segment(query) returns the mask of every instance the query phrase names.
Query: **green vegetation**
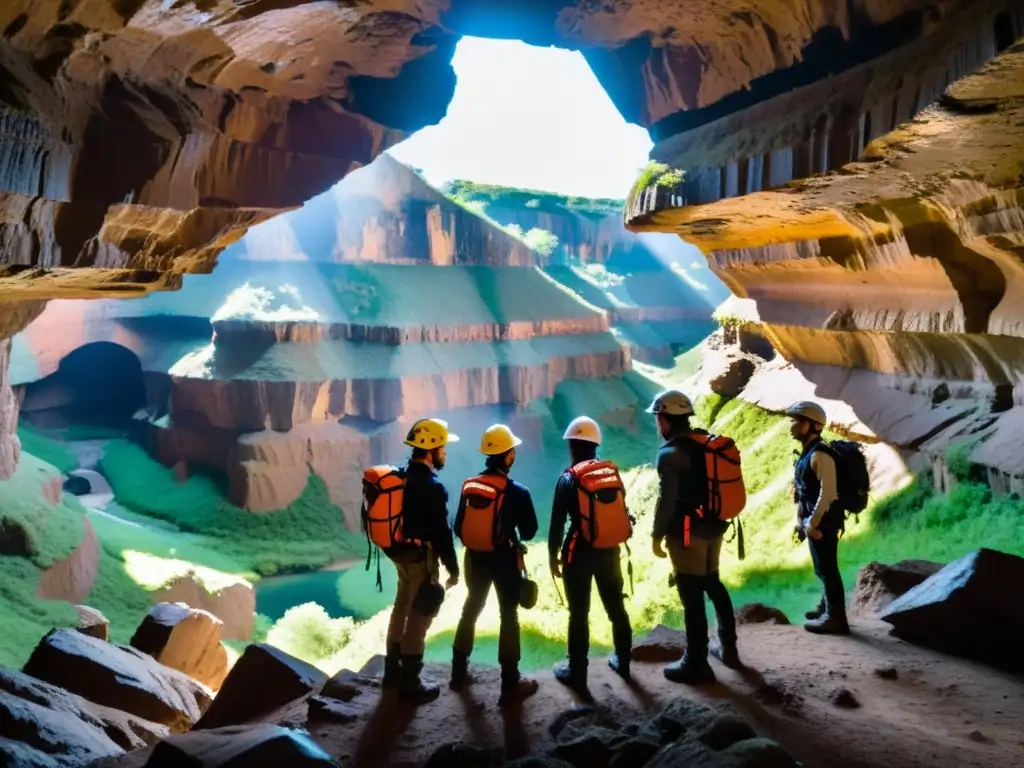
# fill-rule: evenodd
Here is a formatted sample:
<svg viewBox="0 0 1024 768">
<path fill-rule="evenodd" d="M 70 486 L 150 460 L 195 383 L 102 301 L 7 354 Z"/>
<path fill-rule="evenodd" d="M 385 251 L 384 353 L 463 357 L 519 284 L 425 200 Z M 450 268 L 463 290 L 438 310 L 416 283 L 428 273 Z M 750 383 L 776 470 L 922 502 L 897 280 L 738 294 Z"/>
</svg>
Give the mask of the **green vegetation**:
<svg viewBox="0 0 1024 768">
<path fill-rule="evenodd" d="M 279 572 L 320 567 L 334 560 L 361 550 L 363 539 L 345 529 L 342 511 L 331 504 L 323 480 L 312 475 L 303 495 L 283 510 L 267 514 L 255 514 L 229 504 L 215 480 L 196 475 L 181 483 L 175 477 L 173 471 L 154 462 L 141 447 L 124 439 L 107 443 L 100 467 L 110 483 L 119 504 L 136 513 L 174 524 L 178 532 L 196 535 L 196 556 L 200 558 L 203 546 L 218 554 L 214 562 L 204 562 L 205 557 L 191 562 L 229 573 L 270 575 Z"/>
<path fill-rule="evenodd" d="M 42 486 L 56 477 L 54 470 L 39 458 L 23 453 L 15 474 L 0 485 L 0 550 L 10 554 L 0 555 L 0 614 L 3 618 L 3 632 L 0 641 L 0 665 L 17 666 L 23 664 L 42 636 L 53 627 L 75 625 L 78 615 L 71 606 L 63 602 L 39 600 L 35 595 L 43 571 L 73 552 L 84 539 L 83 509 L 74 497 L 65 494 L 59 504 L 51 505 L 42 495 Z"/>
<path fill-rule="evenodd" d="M 666 164 L 652 160 L 642 169 L 627 198 L 627 205 L 631 205 L 638 195 L 653 186 L 667 189 L 671 189 L 680 185 L 684 182 L 686 174 L 684 170 L 672 168 Z"/>
<path fill-rule="evenodd" d="M 733 437 L 742 449 L 749 502 L 743 517 L 747 555 L 744 561 L 737 560 L 735 542 L 725 545 L 722 571 L 737 605 L 758 601 L 777 606 L 795 620 L 816 602 L 821 589 L 812 572 L 807 547 L 792 543 L 793 516 L 790 485 L 795 446 L 788 433 L 788 419 L 737 400 L 711 396 L 698 400 L 696 423 Z M 891 496 L 876 500 L 858 520 L 850 520 L 841 555 L 846 588 L 852 589 L 858 570 L 872 560 L 892 562 L 908 558 L 924 558 L 947 562 L 983 545 L 1024 555 L 1024 502 L 1015 497 L 995 499 L 986 487 L 963 478 L 949 497 L 937 494 L 922 480 Z M 649 547 L 650 515 L 657 497 L 657 478 L 649 463 L 659 440 L 638 408 L 659 385 L 635 373 L 624 379 L 593 383 L 564 382 L 551 400 L 532 404 L 531 410 L 544 418 L 544 437 L 550 464 L 562 449 L 560 428 L 577 412 L 600 414 L 606 438 L 602 453 L 628 468 L 625 473 L 630 508 L 640 515 L 632 552 L 635 591 L 628 604 L 636 636 L 661 623 L 679 625 L 683 619 L 677 595 L 667 587 L 668 562 L 654 558 Z M 358 567 L 339 580 L 339 589 L 348 595 L 353 588 L 361 605 L 356 618 L 382 613 L 357 625 L 345 647 L 328 657 L 321 655 L 331 643 L 305 645 L 308 660 L 332 671 L 342 666 L 357 667 L 380 649 L 393 590 L 393 572 L 385 562 L 385 592 L 380 595 L 368 589 L 369 577 Z M 541 588 L 537 608 L 520 613 L 523 630 L 523 664 L 525 668 L 545 666 L 564 656 L 565 611 L 557 597 L 546 567 L 545 524 L 531 547 L 526 564 Z M 465 591 L 462 586 L 450 591 L 428 639 L 428 659 L 447 661 Z M 494 664 L 498 623 L 496 604 L 492 597 L 478 625 L 476 660 Z M 610 651 L 610 628 L 597 600 L 590 616 L 594 654 Z M 542 519 L 551 500 L 544 483 L 519 467 L 516 474 L 531 485 Z M 329 618 L 318 615 L 315 635 L 331 637 Z M 634 414 L 640 417 L 634 428 L 624 426 Z"/>
<path fill-rule="evenodd" d="M 99 578 L 87 601 L 111 618 L 114 640 L 126 641 L 151 604 L 150 591 L 187 572 L 211 588 L 231 580 L 317 567 L 347 555 L 362 559 L 364 540 L 344 530 L 340 510 L 331 505 L 322 482 L 313 477 L 302 497 L 283 511 L 259 516 L 229 505 L 215 480 L 196 475 L 182 483 L 132 443 L 116 439 L 107 446 L 102 465 L 118 498 L 110 516 L 88 513 L 102 544 Z M 693 361 L 680 355 L 673 370 L 648 366 L 616 379 L 562 382 L 552 398 L 531 403 L 527 411 L 540 420 L 545 451 L 523 451 L 515 471 L 532 489 L 543 527 L 527 556 L 528 569 L 541 587 L 537 608 L 522 613 L 524 668 L 545 666 L 564 656 L 565 610 L 548 575 L 545 536 L 551 489 L 565 451 L 560 432 L 571 418 L 584 411 L 601 419 L 605 436 L 602 454 L 623 466 L 629 506 L 640 517 L 633 547 L 634 591 L 628 605 L 637 636 L 659 623 L 678 625 L 682 620 L 678 597 L 666 586 L 670 565 L 652 555 L 649 544 L 651 517 L 657 494 L 657 478 L 650 464 L 659 441 L 644 407 L 656 390 L 681 378 Z M 742 451 L 749 504 L 743 516 L 748 557 L 739 562 L 734 542 L 725 546 L 722 571 L 738 605 L 758 601 L 781 608 L 795 621 L 821 592 L 812 572 L 806 547 L 792 544 L 793 510 L 790 485 L 795 446 L 788 434 L 787 420 L 736 399 L 709 396 L 698 399 L 695 423 L 735 438 Z M 972 479 L 967 443 L 952 448 L 946 461 L 959 482 L 948 497 L 935 492 L 925 480 L 915 481 L 887 498 L 876 499 L 858 521 L 850 521 L 840 554 L 848 590 L 866 562 L 922 558 L 947 562 L 983 545 L 1024 555 L 1024 503 L 1017 497 L 994 498 L 988 487 Z M 16 533 L 32 544 L 24 557 L 0 557 L 0 609 L 13 618 L 10 640 L 0 643 L 0 663 L 19 664 L 49 626 L 74 622 L 73 611 L 61 604 L 43 603 L 33 597 L 41 570 L 72 551 L 82 537 L 82 511 L 70 496 L 56 508 L 39 498 L 38 487 L 54 475 L 52 470 L 26 453 L 15 478 L 0 485 L 4 541 Z M 260 616 L 258 636 L 330 671 L 358 667 L 381 648 L 395 586 L 394 568 L 382 559 L 383 594 L 374 589 L 375 573 L 358 565 L 320 580 L 299 598 L 331 604 L 330 611 L 313 602 L 283 611 L 274 625 Z M 461 585 L 449 593 L 428 639 L 428 659 L 447 660 L 466 589 Z M 493 597 L 479 623 L 476 661 L 495 663 L 498 615 Z M 610 650 L 610 629 L 598 600 L 594 602 L 591 621 L 594 654 Z M 457 456 L 443 478 L 450 485 L 460 480 Z M 54 455 L 55 446 L 37 441 Z M 302 584 L 288 588 L 301 594 Z"/>
<path fill-rule="evenodd" d="M 491 206 L 515 209 L 524 207 L 541 212 L 555 214 L 575 214 L 596 220 L 611 215 L 622 215 L 623 201 L 615 199 L 566 196 L 544 191 L 506 187 L 478 183 L 466 180 L 457 180 L 448 184 L 443 191 L 449 198 L 464 205 L 480 205 L 484 211 Z"/>
<path fill-rule="evenodd" d="M 19 424 L 17 434 L 20 440 L 23 452 L 31 455 L 53 466 L 63 474 L 65 474 L 79 467 L 79 461 L 66 443 L 46 436 L 40 432 L 25 424 Z"/>
</svg>

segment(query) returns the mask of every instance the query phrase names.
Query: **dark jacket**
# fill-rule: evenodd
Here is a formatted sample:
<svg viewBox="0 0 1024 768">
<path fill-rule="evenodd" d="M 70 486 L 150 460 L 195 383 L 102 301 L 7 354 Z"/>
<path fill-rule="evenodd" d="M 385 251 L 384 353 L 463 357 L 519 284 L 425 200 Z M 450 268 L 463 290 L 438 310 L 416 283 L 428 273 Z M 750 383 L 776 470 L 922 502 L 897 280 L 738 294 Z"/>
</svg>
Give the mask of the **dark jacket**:
<svg viewBox="0 0 1024 768">
<path fill-rule="evenodd" d="M 811 465 L 812 454 L 817 451 L 822 451 L 831 456 L 838 470 L 839 463 L 837 454 L 827 443 L 820 439 L 805 448 L 795 464 L 794 493 L 801 521 L 809 521 L 815 510 L 821 489 L 821 484 Z M 817 527 L 824 533 L 834 533 L 845 529 L 845 513 L 837 496 Z"/>
<path fill-rule="evenodd" d="M 459 571 L 451 529 L 448 520 L 448 493 L 432 468 L 421 462 L 410 461 L 405 469 L 406 477 L 403 505 L 403 535 L 407 538 L 420 540 L 430 544 L 434 552 L 444 565 L 449 574 L 458 575 Z M 395 549 L 408 549 L 411 545 L 398 545 Z"/>
<path fill-rule="evenodd" d="M 554 492 L 548 539 L 549 559 L 556 559 L 561 551 L 564 556 L 568 549 L 569 543 L 580 530 L 580 514 L 578 494 L 573 476 L 568 469 L 562 473 L 557 482 Z M 579 537 L 578 546 L 589 546 L 583 538 Z M 565 529 L 567 520 L 569 524 L 568 533 Z"/>
<path fill-rule="evenodd" d="M 504 476 L 508 480 L 501 504 L 499 518 L 499 541 L 512 545 L 515 541 L 532 541 L 538 530 L 538 521 L 530 492 L 527 487 L 509 478 L 507 472 L 499 469 L 485 469 L 480 475 L 485 476 Z M 465 513 L 465 498 L 460 496 L 454 523 L 454 533 L 460 537 Z"/>
<path fill-rule="evenodd" d="M 706 473 L 703 448 L 685 434 L 670 437 L 659 449 L 656 460 L 656 467 L 659 478 L 659 496 L 651 535 L 656 538 L 668 537 L 684 539 L 684 517 L 690 517 L 690 535 L 712 542 L 724 534 L 730 524 L 719 520 L 706 520 L 696 514 L 697 508 L 704 504 L 707 496 Z M 708 435 L 707 430 L 695 429 L 690 434 Z"/>
</svg>

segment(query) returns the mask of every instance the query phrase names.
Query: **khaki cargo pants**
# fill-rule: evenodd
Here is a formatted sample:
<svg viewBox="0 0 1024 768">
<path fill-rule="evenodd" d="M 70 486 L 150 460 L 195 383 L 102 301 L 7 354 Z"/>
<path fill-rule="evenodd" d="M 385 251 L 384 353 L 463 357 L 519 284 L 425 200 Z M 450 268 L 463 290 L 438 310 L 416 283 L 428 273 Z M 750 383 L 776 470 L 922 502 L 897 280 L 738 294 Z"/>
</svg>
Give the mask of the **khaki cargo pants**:
<svg viewBox="0 0 1024 768">
<path fill-rule="evenodd" d="M 423 582 L 438 582 L 439 570 L 436 558 L 429 550 L 425 552 L 419 551 L 401 552 L 389 556 L 396 568 L 398 581 L 395 601 L 387 632 L 387 645 L 399 644 L 401 654 L 416 656 L 423 654 L 425 646 L 425 637 L 433 618 L 423 616 L 412 609 L 412 604 Z"/>
<path fill-rule="evenodd" d="M 683 546 L 682 538 L 666 537 L 666 544 L 673 567 L 677 573 L 687 576 L 707 576 L 718 571 L 721 551 L 723 543 L 723 537 L 708 541 L 692 535 L 688 546 Z"/>
</svg>

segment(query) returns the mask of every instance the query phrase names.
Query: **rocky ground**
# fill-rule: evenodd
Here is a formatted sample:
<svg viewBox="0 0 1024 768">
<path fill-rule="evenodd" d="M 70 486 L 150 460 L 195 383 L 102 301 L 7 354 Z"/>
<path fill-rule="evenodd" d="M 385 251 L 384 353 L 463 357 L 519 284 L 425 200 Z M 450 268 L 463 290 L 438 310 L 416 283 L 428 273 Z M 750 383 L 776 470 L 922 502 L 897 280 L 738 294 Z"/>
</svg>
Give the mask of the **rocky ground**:
<svg viewBox="0 0 1024 768">
<path fill-rule="evenodd" d="M 698 690 L 666 682 L 661 668 L 684 651 L 685 635 L 662 626 L 634 644 L 633 681 L 623 681 L 600 659 L 593 660 L 587 694 L 571 692 L 542 671 L 539 693 L 517 707 L 498 708 L 498 670 L 480 666 L 475 683 L 462 694 L 443 688 L 439 700 L 416 709 L 379 687 L 380 656 L 359 673 L 343 671 L 332 677 L 267 645 L 250 645 L 228 673 L 219 636 L 220 622 L 208 613 L 165 603 L 155 607 L 127 647 L 108 643 L 101 615 L 83 613 L 81 630 L 56 630 L 42 640 L 23 671 L 0 670 L 0 764 L 14 768 L 49 768 L 84 765 L 100 768 L 160 768 L 164 766 L 449 766 L 631 766 L 815 767 L 960 768 L 1020 765 L 1024 750 L 1024 678 L 991 666 L 946 655 L 894 638 L 889 629 L 929 646 L 956 635 L 959 623 L 992 640 L 970 652 L 976 655 L 1001 649 L 1021 626 L 1010 610 L 999 613 L 982 596 L 991 593 L 991 578 L 1018 572 L 1024 560 L 984 549 L 946 567 L 921 561 L 865 567 L 850 599 L 855 631 L 848 637 L 813 637 L 774 609 L 752 604 L 739 609 L 741 651 L 749 668 L 737 673 L 716 665 L 718 683 Z M 442 665 L 428 667 L 427 674 L 443 682 L 449 670 Z M 1002 666 L 1020 672 L 1012 658 Z"/>
</svg>

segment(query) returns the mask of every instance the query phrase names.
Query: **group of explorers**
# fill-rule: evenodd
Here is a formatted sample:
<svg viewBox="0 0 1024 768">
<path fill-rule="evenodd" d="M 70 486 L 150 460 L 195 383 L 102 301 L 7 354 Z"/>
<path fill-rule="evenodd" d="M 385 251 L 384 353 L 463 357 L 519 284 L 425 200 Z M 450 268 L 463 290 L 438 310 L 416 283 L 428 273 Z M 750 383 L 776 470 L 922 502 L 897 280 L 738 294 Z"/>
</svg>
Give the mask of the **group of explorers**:
<svg viewBox="0 0 1024 768">
<path fill-rule="evenodd" d="M 537 535 L 538 521 L 529 489 L 510 477 L 521 440 L 503 423 L 488 427 L 481 440 L 484 470 L 462 484 L 453 526 L 449 524 L 448 493 L 436 475 L 445 466 L 447 446 L 459 440 L 443 419 L 427 418 L 415 422 L 403 442 L 413 449 L 406 467 L 377 466 L 364 470 L 363 527 L 378 556 L 382 550 L 397 570 L 397 591 L 388 629 L 383 684 L 418 704 L 437 698 L 440 686 L 421 677 L 426 634 L 448 590 L 465 577 L 468 592 L 453 642 L 450 687 L 459 691 L 474 681 L 469 668 L 476 625 L 493 584 L 500 614 L 498 659 L 501 669 L 500 704 L 524 699 L 538 691 L 538 682 L 520 674 L 520 632 L 517 609 L 537 603 L 537 585 L 524 573 L 525 544 Z M 709 651 L 728 668 L 741 669 L 733 604 L 718 570 L 725 535 L 746 504 L 739 452 L 733 440 L 691 426 L 694 405 L 684 393 L 670 389 L 659 394 L 648 408 L 664 442 L 655 457 L 660 489 L 653 520 L 651 545 L 654 556 L 671 560 L 671 577 L 682 603 L 687 643 L 683 657 L 663 670 L 667 680 L 698 686 L 715 681 Z M 553 667 L 556 680 L 578 691 L 586 690 L 592 583 L 612 625 L 614 651 L 607 663 L 621 678 L 630 679 L 632 630 L 626 608 L 620 550 L 631 538 L 635 521 L 625 504 L 626 491 L 615 463 L 597 458 L 603 435 L 597 421 L 580 415 L 564 431 L 570 462 L 555 486 L 548 538 L 549 567 L 553 577 L 562 581 L 568 609 L 567 659 Z M 822 440 L 827 416 L 818 404 L 801 401 L 788 410 L 791 434 L 801 447 L 795 465 L 794 499 L 797 509 L 794 540 L 808 542 L 814 569 L 824 588 L 819 606 L 807 613 L 806 630 L 819 634 L 849 634 L 837 551 L 847 512 L 858 513 L 867 504 L 868 471 L 858 443 Z M 718 623 L 718 643 L 711 648 L 704 595 L 711 599 Z M 453 533 L 466 548 L 462 569 L 457 561 Z M 449 574 L 445 585 L 440 584 L 439 561 Z M 737 528 L 742 553 L 742 529 Z"/>
</svg>

